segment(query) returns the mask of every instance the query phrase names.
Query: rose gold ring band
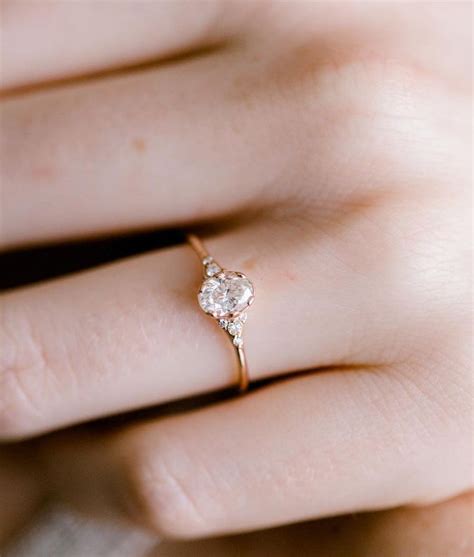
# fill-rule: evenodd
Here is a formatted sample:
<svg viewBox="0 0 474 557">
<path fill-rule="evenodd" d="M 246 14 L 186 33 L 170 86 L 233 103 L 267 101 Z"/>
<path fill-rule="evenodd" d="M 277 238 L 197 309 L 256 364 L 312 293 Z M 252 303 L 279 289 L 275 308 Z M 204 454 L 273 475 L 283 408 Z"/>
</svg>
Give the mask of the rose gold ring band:
<svg viewBox="0 0 474 557">
<path fill-rule="evenodd" d="M 203 282 L 198 294 L 198 301 L 202 310 L 215 319 L 226 334 L 236 355 L 238 378 L 238 389 L 241 394 L 248 389 L 249 381 L 248 369 L 242 335 L 243 326 L 247 317 L 246 310 L 252 303 L 254 299 L 254 286 L 243 273 L 229 271 L 220 266 L 209 253 L 200 239 L 195 234 L 187 234 L 187 240 L 198 256 L 203 266 Z"/>
</svg>

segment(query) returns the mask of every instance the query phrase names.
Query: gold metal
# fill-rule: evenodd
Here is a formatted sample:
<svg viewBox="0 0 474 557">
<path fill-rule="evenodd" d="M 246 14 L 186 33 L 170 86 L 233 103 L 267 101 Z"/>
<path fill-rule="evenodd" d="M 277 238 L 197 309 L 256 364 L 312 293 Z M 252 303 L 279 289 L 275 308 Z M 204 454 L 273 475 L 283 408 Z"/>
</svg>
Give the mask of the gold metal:
<svg viewBox="0 0 474 557">
<path fill-rule="evenodd" d="M 227 334 L 236 357 L 237 367 L 237 375 L 238 389 L 240 393 L 244 393 L 248 389 L 249 381 L 248 367 L 244 347 L 235 344 L 231 334 Z M 201 240 L 194 234 L 187 234 L 186 238 L 188 242 L 200 259 L 203 265 L 204 275 L 206 278 L 206 266 L 205 259 L 211 259 L 212 263 L 218 265 L 214 258 L 212 258 Z M 232 314 L 228 316 L 231 319 L 238 318 L 238 314 Z M 218 320 L 221 325 L 223 320 L 211 315 L 214 319 Z M 253 295 L 247 304 L 251 304 L 253 300 Z M 238 274 L 245 278 L 247 278 L 239 272 Z M 223 268 L 219 266 L 223 272 L 225 272 Z M 222 332 L 226 332 L 224 328 Z"/>
<path fill-rule="evenodd" d="M 203 243 L 195 234 L 187 234 L 187 240 L 198 256 L 202 260 L 210 256 L 209 252 L 208 252 Z"/>
</svg>

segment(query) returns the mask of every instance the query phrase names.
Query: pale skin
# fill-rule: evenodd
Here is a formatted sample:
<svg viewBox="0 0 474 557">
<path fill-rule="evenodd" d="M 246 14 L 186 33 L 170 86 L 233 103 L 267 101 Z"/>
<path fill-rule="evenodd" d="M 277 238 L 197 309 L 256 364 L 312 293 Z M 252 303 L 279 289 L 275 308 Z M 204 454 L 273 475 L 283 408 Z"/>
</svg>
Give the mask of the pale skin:
<svg viewBox="0 0 474 557">
<path fill-rule="evenodd" d="M 251 380 L 273 379 L 272 384 L 200 409 L 120 425 L 111 432 L 53 434 L 59 428 L 226 388 L 235 382 L 234 362 L 219 327 L 196 306 L 202 268 L 189 246 L 183 244 L 38 285 L 10 291 L 1 296 L 0 431 L 6 461 L 11 442 L 53 433 L 35 444 L 36 466 L 52 492 L 85 511 L 132 520 L 166 537 L 191 538 L 249 531 L 341 514 L 440 503 L 472 489 L 472 419 L 470 230 L 471 212 L 469 4 L 242 3 L 6 3 L 2 5 L 4 44 L 1 111 L 2 249 L 170 226 L 194 229 L 202 225 L 207 248 L 226 268 L 246 273 L 255 284 L 256 298 L 244 330 Z M 30 472 L 25 474 L 32 497 L 20 503 L 30 507 L 42 495 Z M 466 496 L 452 502 L 467 513 Z"/>
</svg>

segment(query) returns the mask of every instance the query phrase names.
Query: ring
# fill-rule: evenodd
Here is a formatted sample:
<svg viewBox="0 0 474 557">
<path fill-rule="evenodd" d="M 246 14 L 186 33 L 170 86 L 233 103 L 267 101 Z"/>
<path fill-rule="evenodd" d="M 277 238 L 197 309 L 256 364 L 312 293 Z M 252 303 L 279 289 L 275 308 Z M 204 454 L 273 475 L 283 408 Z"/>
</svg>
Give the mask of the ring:
<svg viewBox="0 0 474 557">
<path fill-rule="evenodd" d="M 246 311 L 254 299 L 254 287 L 251 281 L 242 273 L 227 270 L 220 266 L 213 257 L 209 255 L 201 240 L 195 234 L 187 234 L 187 240 L 200 259 L 203 266 L 204 279 L 198 294 L 198 301 L 201 308 L 204 312 L 214 318 L 227 335 L 237 356 L 238 372 L 238 384 L 239 392 L 243 393 L 247 390 L 249 383 L 249 376 L 242 335 L 243 326 L 247 318 Z"/>
</svg>

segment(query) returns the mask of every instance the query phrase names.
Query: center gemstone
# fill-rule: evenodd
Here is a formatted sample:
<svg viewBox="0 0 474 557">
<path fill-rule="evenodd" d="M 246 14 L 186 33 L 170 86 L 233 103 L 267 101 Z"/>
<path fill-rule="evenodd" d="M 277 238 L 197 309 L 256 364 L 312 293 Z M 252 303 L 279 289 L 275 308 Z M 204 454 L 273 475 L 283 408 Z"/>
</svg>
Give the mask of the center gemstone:
<svg viewBox="0 0 474 557">
<path fill-rule="evenodd" d="M 207 313 L 212 315 L 217 318 L 228 317 L 231 315 L 241 313 L 252 303 L 254 295 L 254 289 L 252 284 L 244 274 L 230 271 L 222 271 L 216 275 L 205 280 L 202 285 L 198 297 L 199 303 L 202 309 Z"/>
</svg>

